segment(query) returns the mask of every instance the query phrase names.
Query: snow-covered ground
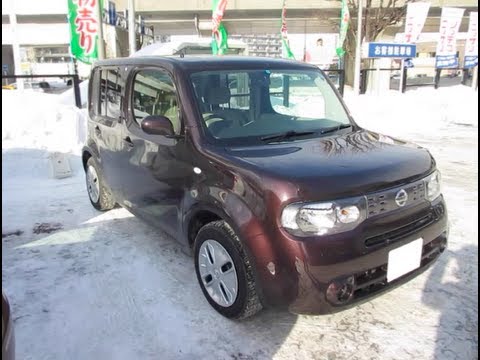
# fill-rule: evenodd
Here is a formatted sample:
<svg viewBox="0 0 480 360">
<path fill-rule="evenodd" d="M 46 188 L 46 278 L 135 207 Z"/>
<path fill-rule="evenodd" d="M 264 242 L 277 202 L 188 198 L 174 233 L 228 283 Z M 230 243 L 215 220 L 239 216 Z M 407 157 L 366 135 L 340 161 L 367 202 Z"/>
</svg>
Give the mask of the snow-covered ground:
<svg viewBox="0 0 480 360">
<path fill-rule="evenodd" d="M 410 90 L 404 95 L 393 93 L 378 97 L 367 95 L 357 97 L 347 93 L 346 99 L 355 118 L 367 128 L 414 141 L 429 148 L 435 157 L 442 172 L 451 225 L 449 248 L 433 268 L 407 284 L 370 302 L 343 312 L 326 316 L 298 316 L 274 310 L 264 311 L 255 318 L 242 322 L 229 321 L 217 314 L 205 300 L 196 281 L 192 259 L 183 254 L 176 242 L 119 208 L 102 214 L 92 208 L 87 197 L 79 155 L 80 145 L 84 138 L 84 120 L 72 106 L 46 94 L 27 95 L 3 90 L 2 128 L 2 287 L 10 299 L 16 334 L 17 358 L 23 359 L 380 359 L 478 359 L 478 104 L 477 93 L 460 86 L 435 91 L 431 89 Z M 55 150 L 68 153 L 74 173 L 72 177 L 60 180 L 50 178 L 48 155 Z M 3 236 L 18 231 L 18 235 Z"/>
</svg>

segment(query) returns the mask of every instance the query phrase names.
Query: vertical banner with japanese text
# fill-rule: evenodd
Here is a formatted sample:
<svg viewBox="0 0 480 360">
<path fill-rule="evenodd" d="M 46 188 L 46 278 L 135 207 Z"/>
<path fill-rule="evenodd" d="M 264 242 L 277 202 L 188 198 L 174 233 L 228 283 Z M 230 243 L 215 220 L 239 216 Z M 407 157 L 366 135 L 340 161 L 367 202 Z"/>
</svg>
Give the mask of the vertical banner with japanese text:
<svg viewBox="0 0 480 360">
<path fill-rule="evenodd" d="M 288 36 L 287 26 L 286 19 L 286 5 L 285 0 L 283 2 L 281 17 L 281 27 L 280 32 L 282 40 L 282 57 L 290 59 L 295 59 L 293 52 L 291 50 L 289 41 Z"/>
<path fill-rule="evenodd" d="M 226 29 L 222 22 L 222 21 L 227 4 L 227 0 L 213 0 L 212 11 L 212 53 L 215 55 L 225 55 L 228 50 L 228 34 Z"/>
<path fill-rule="evenodd" d="M 456 40 L 459 29 L 465 9 L 457 8 L 443 7 L 442 10 L 440 25 L 439 36 L 436 53 L 436 68 L 455 68 L 459 66 L 456 45 Z"/>
<path fill-rule="evenodd" d="M 416 43 L 418 40 L 424 26 L 430 7 L 430 3 L 426 2 L 416 2 L 414 3 L 408 3 L 407 8 L 405 23 L 404 43 Z"/>
<path fill-rule="evenodd" d="M 340 59 L 341 58 L 345 55 L 345 51 L 343 47 L 345 40 L 347 36 L 348 28 L 350 20 L 350 14 L 347 2 L 347 0 L 342 0 L 341 11 L 341 17 L 340 15 L 341 20 L 340 27 L 339 40 L 336 49 L 336 53 Z"/>
<path fill-rule="evenodd" d="M 470 12 L 470 18 L 469 25 L 465 47 L 465 65 L 464 63 L 465 68 L 470 68 L 474 67 L 478 65 L 478 12 Z"/>
<path fill-rule="evenodd" d="M 102 7 L 101 0 L 68 0 L 68 18 L 70 27 L 71 39 L 70 48 L 72 56 L 78 60 L 88 64 L 92 63 L 98 59 L 98 29 L 97 6 Z"/>
</svg>

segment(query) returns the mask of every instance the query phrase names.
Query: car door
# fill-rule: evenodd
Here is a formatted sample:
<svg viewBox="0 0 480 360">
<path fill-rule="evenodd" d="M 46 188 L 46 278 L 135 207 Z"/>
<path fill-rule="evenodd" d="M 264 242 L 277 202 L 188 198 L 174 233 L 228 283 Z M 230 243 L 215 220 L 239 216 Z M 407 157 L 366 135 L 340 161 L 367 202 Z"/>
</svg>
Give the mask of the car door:
<svg viewBox="0 0 480 360">
<path fill-rule="evenodd" d="M 185 190 L 192 179 L 193 170 L 189 160 L 189 153 L 185 139 L 181 115 L 182 111 L 173 79 L 168 72 L 160 68 L 149 68 L 147 69 L 132 69 L 128 84 L 128 107 L 124 138 L 124 142 L 128 147 L 124 153 L 123 159 L 129 169 L 128 173 L 124 178 L 123 190 L 125 197 L 124 204 L 136 214 L 159 226 L 172 235 L 178 235 L 181 204 Z M 141 128 L 142 119 L 150 115 L 162 115 L 167 117 L 171 120 L 176 137 L 168 137 L 161 135 L 148 135 Z"/>
<path fill-rule="evenodd" d="M 124 130 L 122 124 L 122 107 L 125 81 L 124 76 L 118 67 L 100 67 L 95 69 L 92 75 L 93 79 L 92 94 L 90 114 L 92 121 L 90 132 L 98 151 L 98 159 L 105 179 L 118 202 L 122 198 L 120 189 L 121 189 L 122 168 L 123 164 L 121 158 L 125 145 L 122 139 Z"/>
</svg>

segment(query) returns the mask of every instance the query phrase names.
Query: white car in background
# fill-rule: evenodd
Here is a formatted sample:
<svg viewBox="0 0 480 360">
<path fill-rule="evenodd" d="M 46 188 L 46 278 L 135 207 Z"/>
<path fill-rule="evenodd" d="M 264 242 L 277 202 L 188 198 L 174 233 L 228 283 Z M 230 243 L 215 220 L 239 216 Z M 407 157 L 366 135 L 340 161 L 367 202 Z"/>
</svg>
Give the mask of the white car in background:
<svg viewBox="0 0 480 360">
<path fill-rule="evenodd" d="M 211 44 L 211 38 L 199 38 L 193 41 L 175 41 L 163 43 L 158 42 L 145 47 L 130 56 L 132 57 L 147 56 L 171 56 L 180 55 L 199 56 L 212 55 Z M 228 41 L 228 50 L 227 55 L 248 55 L 248 45 L 241 41 L 232 39 Z"/>
</svg>

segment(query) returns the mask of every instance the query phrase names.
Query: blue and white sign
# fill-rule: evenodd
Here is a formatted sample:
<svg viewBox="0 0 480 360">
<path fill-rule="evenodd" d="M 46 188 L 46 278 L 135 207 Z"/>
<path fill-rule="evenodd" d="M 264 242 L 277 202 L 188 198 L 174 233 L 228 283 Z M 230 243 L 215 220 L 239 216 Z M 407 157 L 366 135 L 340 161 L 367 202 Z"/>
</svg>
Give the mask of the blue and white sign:
<svg viewBox="0 0 480 360">
<path fill-rule="evenodd" d="M 459 63 L 457 55 L 438 55 L 440 56 L 436 56 L 436 68 L 454 68 L 458 67 Z"/>
<path fill-rule="evenodd" d="M 416 44 L 388 43 L 368 43 L 368 58 L 412 58 L 416 56 Z"/>
<path fill-rule="evenodd" d="M 465 68 L 472 68 L 477 66 L 478 64 L 478 56 L 465 56 Z"/>
<path fill-rule="evenodd" d="M 114 2 L 110 1 L 108 3 L 108 23 L 111 25 L 115 26 L 117 21 L 117 17 L 116 6 Z"/>
</svg>

